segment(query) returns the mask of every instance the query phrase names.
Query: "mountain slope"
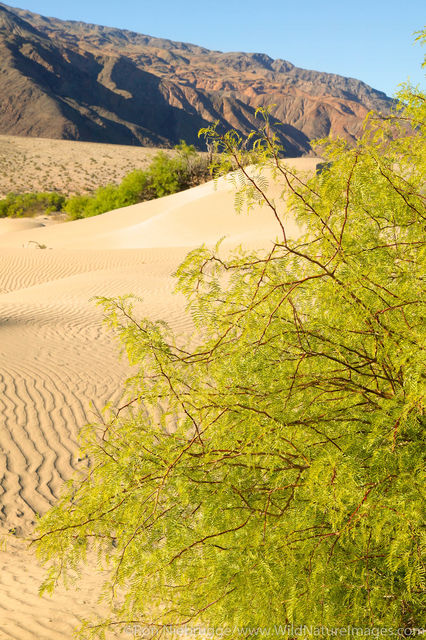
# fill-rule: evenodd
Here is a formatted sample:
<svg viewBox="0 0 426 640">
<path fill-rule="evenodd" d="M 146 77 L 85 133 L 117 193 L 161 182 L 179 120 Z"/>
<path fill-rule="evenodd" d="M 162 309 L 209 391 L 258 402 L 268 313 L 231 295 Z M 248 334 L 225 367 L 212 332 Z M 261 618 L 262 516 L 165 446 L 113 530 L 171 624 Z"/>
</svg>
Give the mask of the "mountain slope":
<svg viewBox="0 0 426 640">
<path fill-rule="evenodd" d="M 130 144 L 173 145 L 181 139 L 200 145 L 197 135 L 199 128 L 217 120 L 225 128 L 234 128 L 244 134 L 254 126 L 256 107 L 274 104 L 272 115 L 285 125 L 274 128 L 289 155 L 301 155 L 309 152 L 311 139 L 334 134 L 353 142 L 360 132 L 365 114 L 372 109 L 387 111 L 392 103 L 386 95 L 357 80 L 298 68 L 285 60 L 274 60 L 262 53 L 221 53 L 190 44 L 174 42 L 117 29 L 45 17 L 23 10 L 12 8 L 0 3 L 0 133 Z"/>
</svg>

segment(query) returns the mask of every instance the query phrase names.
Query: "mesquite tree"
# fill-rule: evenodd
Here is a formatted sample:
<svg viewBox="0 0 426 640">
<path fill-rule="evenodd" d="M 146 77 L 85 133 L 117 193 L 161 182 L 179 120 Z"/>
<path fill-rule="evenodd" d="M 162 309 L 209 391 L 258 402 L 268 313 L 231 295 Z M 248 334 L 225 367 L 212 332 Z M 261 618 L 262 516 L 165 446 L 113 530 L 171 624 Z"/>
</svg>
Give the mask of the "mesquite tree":
<svg viewBox="0 0 426 640">
<path fill-rule="evenodd" d="M 351 149 L 341 140 L 321 141 L 321 152 L 327 164 L 324 170 L 306 181 L 283 165 L 275 139 L 269 133 L 267 111 L 264 125 L 249 138 L 258 163 L 251 170 L 246 163 L 246 143 L 234 132 L 222 135 L 213 127 L 203 132 L 225 160 L 214 168 L 217 176 L 234 166 L 238 206 L 263 203 L 277 220 L 277 237 L 268 252 L 238 250 L 231 254 L 204 246 L 191 252 L 177 270 L 177 289 L 185 294 L 199 337 L 186 345 L 176 339 L 166 323 L 136 318 L 128 298 L 102 300 L 108 320 L 138 371 L 128 383 L 126 404 L 83 430 L 83 449 L 93 462 L 85 475 L 73 478 L 59 502 L 40 521 L 37 544 L 40 557 L 51 566 L 44 588 L 52 588 L 60 575 L 74 572 L 94 549 L 109 570 L 105 593 L 111 595 L 111 619 L 86 625 L 84 633 L 102 634 L 108 628 L 136 622 L 158 633 L 167 625 L 199 624 L 256 627 L 284 624 L 380 626 L 420 626 L 423 565 L 421 550 L 422 464 L 422 385 L 421 262 L 425 208 L 424 96 L 406 87 L 396 112 L 386 117 L 370 116 L 361 140 Z M 286 236 L 286 216 L 296 216 L 305 234 L 294 241 Z M 280 182 L 286 202 L 268 197 L 265 174 Z"/>
</svg>

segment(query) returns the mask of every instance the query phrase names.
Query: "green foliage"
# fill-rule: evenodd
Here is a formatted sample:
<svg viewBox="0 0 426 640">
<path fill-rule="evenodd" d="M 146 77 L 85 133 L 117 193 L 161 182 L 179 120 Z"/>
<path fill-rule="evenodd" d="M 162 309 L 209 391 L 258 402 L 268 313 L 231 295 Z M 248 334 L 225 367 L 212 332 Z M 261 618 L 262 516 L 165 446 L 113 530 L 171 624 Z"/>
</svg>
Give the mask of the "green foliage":
<svg viewBox="0 0 426 640">
<path fill-rule="evenodd" d="M 94 216 L 137 202 L 132 200 L 128 201 L 118 186 L 110 184 L 104 187 L 99 187 L 93 195 L 79 195 L 69 198 L 65 205 L 64 209 L 69 215 L 69 219 L 76 219 Z"/>
<path fill-rule="evenodd" d="M 90 195 L 78 195 L 72 197 L 68 199 L 65 205 L 64 209 L 68 215 L 71 220 L 79 219 L 84 217 L 86 212 L 89 208 L 93 199 Z"/>
<path fill-rule="evenodd" d="M 97 189 L 92 196 L 76 196 L 69 199 L 65 207 L 71 219 L 94 216 L 118 208 L 161 197 L 178 192 L 205 181 L 210 176 L 207 159 L 199 155 L 193 146 L 182 141 L 176 148 L 177 153 L 173 158 L 161 151 L 156 154 L 147 170 L 136 170 L 127 175 L 119 185 L 110 185 Z"/>
<path fill-rule="evenodd" d="M 181 164 L 163 152 L 158 152 L 152 161 L 148 171 L 148 183 L 150 188 L 156 197 L 162 197 L 179 191 L 179 186 L 182 182 L 183 176 L 181 170 Z"/>
<path fill-rule="evenodd" d="M 14 217 L 32 216 L 55 211 L 62 211 L 66 200 L 65 196 L 58 193 L 25 193 L 23 194 L 9 194 L 2 200 L 0 200 L 0 218 L 9 216 Z"/>
<path fill-rule="evenodd" d="M 147 199 L 147 193 L 149 189 L 149 177 L 146 171 L 138 170 L 134 170 L 123 179 L 120 185 L 120 191 L 123 195 L 123 200 L 130 205 Z"/>
<path fill-rule="evenodd" d="M 305 182 L 279 162 L 279 148 L 269 134 L 267 111 L 263 128 L 252 136 L 259 163 L 252 171 L 244 166 L 244 142 L 234 133 L 219 135 L 213 127 L 204 132 L 225 156 L 215 175 L 228 171 L 231 162 L 239 168 L 233 177 L 241 206 L 262 202 L 277 220 L 277 238 L 268 253 L 238 250 L 230 256 L 204 246 L 190 253 L 177 271 L 177 289 L 185 294 L 197 330 L 198 344 L 181 345 L 165 323 L 135 318 L 129 298 L 100 301 L 136 372 L 128 384 L 128 400 L 119 410 L 106 409 L 104 420 L 82 430 L 83 450 L 92 462 L 88 472 L 71 480 L 59 503 L 40 521 L 37 545 L 40 558 L 51 567 L 44 588 L 51 590 L 60 575 L 73 574 L 93 549 L 109 571 L 105 594 L 111 597 L 111 619 L 101 626 L 86 625 L 84 633 L 102 634 L 108 625 L 131 620 L 159 632 L 166 624 L 259 627 L 280 624 L 371 627 L 421 627 L 424 562 L 422 554 L 423 431 L 424 341 L 421 310 L 424 251 L 425 97 L 405 93 L 405 108 L 387 118 L 371 117 L 359 142 L 352 150 L 341 140 L 320 142 L 329 169 Z M 265 179 L 281 182 L 286 203 L 268 200 Z M 307 233 L 300 239 L 288 238 L 286 216 L 294 214 Z M 164 159 L 158 159 L 160 184 Z"/>
<path fill-rule="evenodd" d="M 65 211 L 71 220 L 94 216 L 119 208 L 175 193 L 199 184 L 210 178 L 209 159 L 199 154 L 193 146 L 182 141 L 175 148 L 177 153 L 173 158 L 161 151 L 156 154 L 147 170 L 136 170 L 128 174 L 119 185 L 111 184 L 97 189 L 93 194 L 73 196 L 69 198 L 57 193 L 42 193 L 10 194 L 0 202 L 0 217 L 12 216 L 10 217 L 30 216 L 57 211 Z"/>
</svg>

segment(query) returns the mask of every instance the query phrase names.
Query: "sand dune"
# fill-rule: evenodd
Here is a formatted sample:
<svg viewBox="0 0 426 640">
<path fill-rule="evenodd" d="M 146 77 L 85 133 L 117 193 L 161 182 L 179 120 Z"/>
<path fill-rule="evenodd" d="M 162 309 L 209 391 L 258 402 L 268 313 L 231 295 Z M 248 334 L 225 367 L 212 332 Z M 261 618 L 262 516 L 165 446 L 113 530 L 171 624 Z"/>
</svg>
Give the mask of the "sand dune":
<svg viewBox="0 0 426 640">
<path fill-rule="evenodd" d="M 103 215 L 58 225 L 24 227 L 32 221 L 12 220 L 0 221 L 7 224 L 3 232 L 0 224 L 0 247 L 23 248 L 32 243 L 52 248 L 118 249 L 175 247 L 180 246 L 196 246 L 203 243 L 214 243 L 224 235 L 233 244 L 243 241 L 254 242 L 262 246 L 276 236 L 279 230 L 270 209 L 257 207 L 248 215 L 234 213 L 234 194 L 228 182 L 221 180 L 216 186 L 210 182 L 186 191 L 155 200 L 112 211 Z M 301 171 L 312 171 L 318 161 L 314 158 L 299 158 L 291 161 L 291 166 Z M 279 196 L 281 188 L 271 185 L 269 192 L 275 199 Z M 290 231 L 296 232 L 295 226 L 289 221 Z"/>
<path fill-rule="evenodd" d="M 0 639 L 67 640 L 82 617 L 102 610 L 94 601 L 96 577 L 89 574 L 83 590 L 66 595 L 63 589 L 51 598 L 38 599 L 37 592 L 43 573 L 22 539 L 31 533 L 36 513 L 43 513 L 56 498 L 65 479 L 84 462 L 78 459 L 77 432 L 82 425 L 94 419 L 108 401 L 119 402 L 123 382 L 131 371 L 125 360 L 119 358 L 117 344 L 103 324 L 101 311 L 90 298 L 97 295 L 112 296 L 132 293 L 144 299 L 137 311 L 152 318 L 164 318 L 179 332 L 189 332 L 191 324 L 184 310 L 186 301 L 172 293 L 174 285 L 171 275 L 190 247 L 213 242 L 227 235 L 227 243 L 268 246 L 279 231 L 269 209 L 259 209 L 248 215 L 235 215 L 233 207 L 234 196 L 224 182 L 217 189 L 210 183 L 156 201 L 144 203 L 85 220 L 45 226 L 35 220 L 0 220 L 0 446 L 0 531 L 10 534 L 7 549 L 0 554 Z M 300 159 L 291 162 L 301 170 L 312 170 L 316 159 Z M 292 234 L 298 234 L 296 224 L 287 221 Z"/>
</svg>

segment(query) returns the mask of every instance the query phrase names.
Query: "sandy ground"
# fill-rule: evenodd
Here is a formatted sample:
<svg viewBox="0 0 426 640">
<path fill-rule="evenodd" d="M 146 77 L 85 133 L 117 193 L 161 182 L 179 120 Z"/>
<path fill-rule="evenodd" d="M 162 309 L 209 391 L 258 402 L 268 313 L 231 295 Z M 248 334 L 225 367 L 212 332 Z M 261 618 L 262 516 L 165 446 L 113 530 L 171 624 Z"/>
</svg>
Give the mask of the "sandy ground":
<svg viewBox="0 0 426 640">
<path fill-rule="evenodd" d="M 8 534 L 6 549 L 0 553 L 0 640 L 69 640 L 82 617 L 102 612 L 102 607 L 96 603 L 97 576 L 89 569 L 80 591 L 59 589 L 52 597 L 39 598 L 37 592 L 44 573 L 23 539 L 31 534 L 35 513 L 43 513 L 56 498 L 63 482 L 78 465 L 77 433 L 108 401 L 119 402 L 123 381 L 130 372 L 126 360 L 119 359 L 117 345 L 103 324 L 101 310 L 90 300 L 95 295 L 114 296 L 132 293 L 143 298 L 139 313 L 167 320 L 178 332 L 187 333 L 191 323 L 184 310 L 184 300 L 172 293 L 174 284 L 171 274 L 190 248 L 227 236 L 227 244 L 268 247 L 279 230 L 269 209 L 256 209 L 248 216 L 234 213 L 234 196 L 229 187 L 221 182 L 217 190 L 210 183 L 158 200 L 121 209 L 94 218 L 52 225 L 45 219 L 0 219 L 0 471 L 0 532 Z M 299 170 L 312 170 L 317 160 L 307 158 L 290 161 Z M 298 233 L 297 226 L 288 219 L 288 228 L 293 235 Z"/>
<path fill-rule="evenodd" d="M 11 192 L 57 191 L 66 195 L 86 193 L 106 184 L 120 182 L 125 175 L 135 169 L 145 169 L 158 151 L 157 148 L 117 145 L 2 135 L 0 135 L 0 199 Z M 174 153 L 168 149 L 166 153 Z"/>
</svg>

